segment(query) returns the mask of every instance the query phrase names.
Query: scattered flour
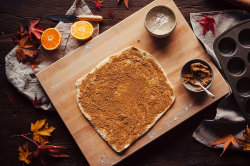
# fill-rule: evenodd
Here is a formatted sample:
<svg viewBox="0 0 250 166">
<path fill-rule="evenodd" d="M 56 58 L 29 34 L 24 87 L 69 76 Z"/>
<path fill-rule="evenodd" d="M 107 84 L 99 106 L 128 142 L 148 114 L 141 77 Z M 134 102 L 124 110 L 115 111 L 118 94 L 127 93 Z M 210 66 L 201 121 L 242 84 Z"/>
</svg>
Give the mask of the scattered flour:
<svg viewBox="0 0 250 166">
<path fill-rule="evenodd" d="M 168 32 L 173 28 L 175 24 L 174 23 L 174 16 L 168 11 L 162 8 L 157 9 L 153 10 L 150 11 L 147 16 L 146 21 L 147 26 L 150 30 L 156 34 L 164 34 Z"/>
<path fill-rule="evenodd" d="M 87 44 L 84 46 L 82 47 L 87 50 L 93 46 L 91 44 Z"/>
</svg>

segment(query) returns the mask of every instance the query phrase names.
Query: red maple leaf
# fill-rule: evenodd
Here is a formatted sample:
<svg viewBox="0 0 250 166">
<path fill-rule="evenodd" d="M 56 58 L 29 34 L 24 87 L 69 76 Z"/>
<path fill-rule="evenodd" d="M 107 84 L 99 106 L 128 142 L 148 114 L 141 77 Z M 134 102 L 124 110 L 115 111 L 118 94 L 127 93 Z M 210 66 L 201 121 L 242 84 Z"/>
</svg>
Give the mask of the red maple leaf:
<svg viewBox="0 0 250 166">
<path fill-rule="evenodd" d="M 213 35 L 215 35 L 215 31 L 214 26 L 215 22 L 214 18 L 212 18 L 206 15 L 201 15 L 206 18 L 200 20 L 196 20 L 201 24 L 203 25 L 203 34 L 205 37 L 206 32 L 210 30 L 212 31 Z"/>
<path fill-rule="evenodd" d="M 35 97 L 32 101 L 33 106 L 36 108 L 41 108 L 42 100 L 44 97 L 44 96 L 39 99 L 37 99 L 37 96 L 35 92 Z"/>
<path fill-rule="evenodd" d="M 70 156 L 64 153 L 64 151 L 65 147 L 61 146 L 57 146 L 51 145 L 41 144 L 43 145 L 38 146 L 38 148 L 34 151 L 32 156 L 35 157 L 39 157 L 41 161 L 42 164 L 45 165 L 46 165 L 46 156 L 48 155 L 54 157 L 70 157 Z"/>
<path fill-rule="evenodd" d="M 91 1 L 95 3 L 96 9 L 97 7 L 100 11 L 101 9 L 101 7 L 105 6 L 101 3 L 105 2 L 100 0 L 94 0 L 96 1 Z"/>
<path fill-rule="evenodd" d="M 36 37 L 38 39 L 42 38 L 41 37 L 41 33 L 45 30 L 44 29 L 40 27 L 36 27 L 37 24 L 39 23 L 40 19 L 34 21 L 30 21 L 29 28 L 29 34 L 30 36 L 32 32 Z"/>
<path fill-rule="evenodd" d="M 10 105 L 14 105 L 15 103 L 15 101 L 13 95 L 10 93 L 6 92 L 7 96 L 8 104 Z"/>
<path fill-rule="evenodd" d="M 65 148 L 66 147 L 61 146 L 57 146 L 51 145 L 41 144 L 43 145 L 40 145 L 36 151 L 34 152 L 35 154 L 33 155 L 38 155 L 42 152 L 50 155 L 54 157 L 69 157 L 69 155 L 63 153 L 63 152 Z"/>
<path fill-rule="evenodd" d="M 201 16 L 205 17 L 203 19 L 199 20 L 196 21 L 203 25 L 203 33 L 204 37 L 207 31 L 208 32 L 210 29 L 212 32 L 214 36 L 215 34 L 215 30 L 214 26 L 215 22 L 215 19 L 204 14 Z M 222 13 L 223 11 L 221 12 L 216 15 L 214 16 L 216 16 Z"/>
<path fill-rule="evenodd" d="M 42 62 L 37 61 L 33 61 L 29 63 L 31 64 L 30 65 L 33 70 L 36 68 L 38 68 L 38 65 Z"/>
<path fill-rule="evenodd" d="M 107 15 L 111 18 L 113 19 L 115 17 L 116 11 L 115 13 L 112 11 L 108 11 Z"/>
</svg>

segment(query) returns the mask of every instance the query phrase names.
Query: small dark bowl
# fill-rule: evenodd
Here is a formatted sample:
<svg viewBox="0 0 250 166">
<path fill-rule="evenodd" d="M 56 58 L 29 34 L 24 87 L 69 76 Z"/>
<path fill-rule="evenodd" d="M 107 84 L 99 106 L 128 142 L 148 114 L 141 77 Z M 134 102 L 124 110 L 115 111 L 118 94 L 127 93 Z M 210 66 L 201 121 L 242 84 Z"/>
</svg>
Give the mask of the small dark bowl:
<svg viewBox="0 0 250 166">
<path fill-rule="evenodd" d="M 201 92 L 205 90 L 201 89 L 203 90 L 195 90 L 195 88 L 191 85 L 188 83 L 184 83 L 183 80 L 183 75 L 185 74 L 189 74 L 190 72 L 190 66 L 193 62 L 194 63 L 198 62 L 203 64 L 207 66 L 208 66 L 209 70 L 210 70 L 212 79 L 211 82 L 204 88 L 208 89 L 211 85 L 214 79 L 214 75 L 213 71 L 211 67 L 208 63 L 203 60 L 199 59 L 195 59 L 188 61 L 183 67 L 181 71 L 181 79 L 182 83 L 185 87 L 187 89 L 193 92 Z"/>
</svg>

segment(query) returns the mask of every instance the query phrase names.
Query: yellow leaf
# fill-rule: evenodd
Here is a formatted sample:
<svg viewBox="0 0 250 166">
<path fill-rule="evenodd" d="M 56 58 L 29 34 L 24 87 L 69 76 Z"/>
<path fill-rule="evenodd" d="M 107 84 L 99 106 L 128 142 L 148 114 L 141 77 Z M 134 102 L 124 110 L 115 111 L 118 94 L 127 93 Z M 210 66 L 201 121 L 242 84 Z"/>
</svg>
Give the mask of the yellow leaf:
<svg viewBox="0 0 250 166">
<path fill-rule="evenodd" d="M 48 139 L 49 138 L 45 137 L 35 134 L 34 136 L 33 134 L 33 140 L 36 142 L 38 142 L 42 144 L 49 143 Z"/>
<path fill-rule="evenodd" d="M 33 153 L 30 152 L 28 147 L 28 143 L 27 142 L 24 146 L 23 144 L 23 147 L 19 146 L 18 151 L 19 149 L 19 160 L 25 162 L 26 164 L 30 164 L 32 162 L 29 160 L 29 156 Z"/>
<path fill-rule="evenodd" d="M 245 132 L 243 134 L 244 139 L 237 139 L 237 141 L 239 144 L 243 149 L 243 150 L 248 151 L 250 150 L 250 128 L 248 126 L 247 124 Z"/>
<path fill-rule="evenodd" d="M 51 134 L 56 128 L 52 126 L 49 127 L 47 122 L 45 125 L 46 119 L 42 119 L 44 120 L 37 120 L 35 124 L 31 123 L 31 130 L 33 133 L 33 139 L 34 141 L 42 144 L 47 143 L 49 142 L 47 136 L 51 136 Z"/>
<path fill-rule="evenodd" d="M 28 42 L 29 37 L 27 36 L 24 37 L 19 40 L 18 46 L 19 45 L 21 47 L 27 46 L 26 45 Z"/>
<path fill-rule="evenodd" d="M 37 120 L 35 124 L 31 123 L 31 131 L 33 132 L 37 131 L 43 127 L 45 123 L 46 119 L 42 119 L 44 120 L 39 120 L 41 121 Z"/>
<path fill-rule="evenodd" d="M 56 129 L 52 126 L 48 127 L 48 123 L 46 123 L 44 128 L 36 132 L 35 133 L 39 135 L 46 136 L 51 136 L 51 132 L 52 132 Z"/>
<path fill-rule="evenodd" d="M 236 142 L 232 134 L 231 134 L 229 135 L 228 135 L 224 137 L 218 139 L 212 142 L 211 145 L 215 145 L 224 144 L 223 151 L 220 156 L 222 156 L 222 155 L 228 147 L 230 144 L 231 143 L 234 145 L 236 145 Z"/>
</svg>

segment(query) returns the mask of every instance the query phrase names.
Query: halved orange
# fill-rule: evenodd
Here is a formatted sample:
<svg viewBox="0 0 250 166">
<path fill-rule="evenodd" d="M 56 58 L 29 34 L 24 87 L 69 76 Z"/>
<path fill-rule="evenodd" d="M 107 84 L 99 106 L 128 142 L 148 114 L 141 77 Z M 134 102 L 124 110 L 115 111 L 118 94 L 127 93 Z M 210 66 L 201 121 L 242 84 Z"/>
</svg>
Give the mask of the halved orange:
<svg viewBox="0 0 250 166">
<path fill-rule="evenodd" d="M 44 48 L 48 50 L 53 50 L 58 48 L 61 43 L 62 39 L 62 37 L 59 31 L 54 28 L 50 28 L 46 29 L 43 33 L 41 37 L 41 43 Z"/>
<path fill-rule="evenodd" d="M 79 40 L 85 40 L 89 39 L 92 35 L 93 33 L 93 29 L 94 31 L 92 24 L 90 22 L 86 21 L 78 21 L 74 23 L 71 27 L 71 32 L 72 36 Z"/>
</svg>

